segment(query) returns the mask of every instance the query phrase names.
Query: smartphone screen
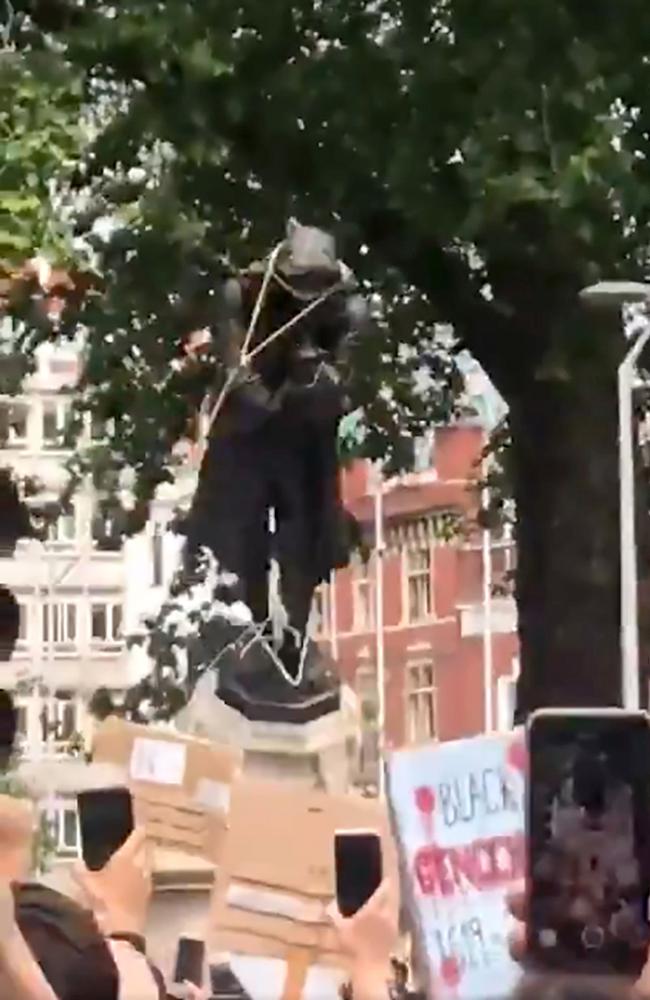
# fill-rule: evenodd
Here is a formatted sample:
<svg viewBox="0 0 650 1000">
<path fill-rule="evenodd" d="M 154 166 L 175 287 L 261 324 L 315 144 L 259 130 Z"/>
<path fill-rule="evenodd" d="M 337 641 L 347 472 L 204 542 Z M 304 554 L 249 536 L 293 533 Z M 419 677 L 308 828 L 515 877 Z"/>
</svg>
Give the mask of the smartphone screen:
<svg viewBox="0 0 650 1000">
<path fill-rule="evenodd" d="M 250 1000 L 249 994 L 245 991 L 237 977 L 228 964 L 222 963 L 210 964 L 210 981 L 212 996 L 218 1000 Z"/>
<path fill-rule="evenodd" d="M 531 958 L 543 966 L 566 970 L 637 975 L 645 964 L 650 937 L 647 912 L 650 889 L 650 730 L 645 713 L 538 712 L 532 717 L 529 727 L 530 770 L 528 800 L 529 899 L 528 928 Z"/>
<path fill-rule="evenodd" d="M 377 833 L 370 831 L 341 831 L 336 833 L 335 838 L 336 889 L 338 908 L 343 917 L 349 917 L 358 912 L 380 887 L 383 877 L 381 841 Z"/>
<path fill-rule="evenodd" d="M 6 689 L 0 689 L 0 773 L 4 773 L 9 767 L 14 749 L 17 727 L 17 715 L 11 694 Z"/>
<path fill-rule="evenodd" d="M 181 937 L 179 940 L 174 975 L 174 982 L 180 984 L 189 982 L 201 989 L 203 983 L 203 973 L 205 946 L 202 940 Z"/>
<path fill-rule="evenodd" d="M 129 790 L 123 787 L 116 787 L 83 791 L 77 795 L 82 853 L 85 864 L 91 870 L 99 870 L 104 867 L 111 857 L 128 839 L 134 828 L 132 800 Z"/>
</svg>

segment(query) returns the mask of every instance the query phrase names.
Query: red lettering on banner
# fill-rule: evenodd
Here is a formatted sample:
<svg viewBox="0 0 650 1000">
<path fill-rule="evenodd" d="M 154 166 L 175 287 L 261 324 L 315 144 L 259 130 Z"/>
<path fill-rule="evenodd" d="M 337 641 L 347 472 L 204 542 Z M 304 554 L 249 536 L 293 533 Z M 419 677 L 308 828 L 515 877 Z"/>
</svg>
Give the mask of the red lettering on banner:
<svg viewBox="0 0 650 1000">
<path fill-rule="evenodd" d="M 426 846 L 418 851 L 414 860 L 414 873 L 417 884 L 424 895 L 447 897 L 470 889 L 481 890 L 503 887 L 524 877 L 525 847 L 523 833 L 475 841 L 458 847 L 444 848 L 434 845 Z"/>
</svg>

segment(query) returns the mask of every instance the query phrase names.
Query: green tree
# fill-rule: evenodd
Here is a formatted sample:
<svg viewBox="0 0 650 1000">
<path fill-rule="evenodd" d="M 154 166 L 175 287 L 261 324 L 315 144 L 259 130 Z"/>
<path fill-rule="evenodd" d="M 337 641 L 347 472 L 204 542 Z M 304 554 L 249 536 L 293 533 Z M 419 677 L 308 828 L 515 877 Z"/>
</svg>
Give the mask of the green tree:
<svg viewBox="0 0 650 1000">
<path fill-rule="evenodd" d="M 83 181 L 92 207 L 78 225 L 88 233 L 94 212 L 121 220 L 110 238 L 91 237 L 105 284 L 103 295 L 90 297 L 81 316 L 91 332 L 84 402 L 116 425 L 103 459 L 106 466 L 127 462 L 137 470 L 143 501 L 164 473 L 169 451 L 191 408 L 191 396 L 169 368 L 185 331 L 212 318 L 211 290 L 224 261 L 245 259 L 276 241 L 288 214 L 336 227 L 348 261 L 383 297 L 378 334 L 357 359 L 357 398 L 373 428 L 366 445 L 374 452 L 386 449 L 397 425 L 414 428 L 450 405 L 448 353 L 436 333 L 443 323 L 479 359 L 510 406 L 512 488 L 517 505 L 519 566 L 516 585 L 522 645 L 522 705 L 615 703 L 619 700 L 617 479 L 615 370 L 625 345 L 618 316 L 585 314 L 577 298 L 580 287 L 602 277 L 643 277 L 647 269 L 650 193 L 649 22 L 641 0 L 579 2 L 562 0 L 552 5 L 480 0 L 242 0 L 238 3 L 127 0 L 116 4 L 20 3 L 44 32 L 59 39 L 95 103 L 102 94 L 113 110 L 85 163 Z M 413 393 L 413 371 L 422 366 L 434 375 L 426 397 Z"/>
<path fill-rule="evenodd" d="M 59 259 L 70 257 L 72 250 L 62 207 L 66 183 L 75 164 L 82 140 L 79 118 L 81 106 L 81 89 L 72 69 L 66 64 L 57 48 L 40 36 L 17 31 L 21 23 L 14 18 L 7 4 L 7 21 L 4 26 L 3 45 L 0 50 L 0 275 L 6 276 L 36 253 L 53 254 Z M 18 34 L 17 40 L 13 36 L 14 27 Z"/>
</svg>

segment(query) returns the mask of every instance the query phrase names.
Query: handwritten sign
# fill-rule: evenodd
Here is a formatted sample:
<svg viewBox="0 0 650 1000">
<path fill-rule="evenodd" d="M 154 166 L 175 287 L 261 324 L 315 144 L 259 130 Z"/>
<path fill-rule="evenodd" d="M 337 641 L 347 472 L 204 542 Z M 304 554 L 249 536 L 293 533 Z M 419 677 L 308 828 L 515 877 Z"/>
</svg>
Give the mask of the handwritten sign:
<svg viewBox="0 0 650 1000">
<path fill-rule="evenodd" d="M 521 971 L 509 956 L 507 938 L 510 922 L 504 899 L 509 888 L 524 877 L 524 806 L 526 755 L 523 731 L 505 735 L 486 736 L 435 745 L 400 750 L 391 754 L 387 763 L 389 797 L 404 870 L 408 877 L 414 921 L 429 968 L 431 991 L 438 1000 L 490 1000 L 507 996 L 518 980 Z"/>
<path fill-rule="evenodd" d="M 130 775 L 133 780 L 149 782 L 166 785 L 179 785 L 183 783 L 186 765 L 186 747 L 182 743 L 137 737 L 134 741 L 130 764 Z"/>
</svg>

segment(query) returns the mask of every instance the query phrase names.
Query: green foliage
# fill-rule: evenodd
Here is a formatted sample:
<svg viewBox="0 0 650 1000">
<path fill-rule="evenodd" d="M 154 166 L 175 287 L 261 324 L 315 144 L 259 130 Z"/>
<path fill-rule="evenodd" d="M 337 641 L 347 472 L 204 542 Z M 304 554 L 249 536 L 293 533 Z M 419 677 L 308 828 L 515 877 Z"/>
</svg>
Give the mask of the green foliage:
<svg viewBox="0 0 650 1000">
<path fill-rule="evenodd" d="M 206 366 L 188 377 L 172 371 L 184 334 L 214 320 L 213 290 L 227 263 L 242 263 L 266 250 L 283 231 L 288 212 L 297 211 L 307 220 L 332 222 L 333 200 L 312 198 L 309 181 L 297 192 L 290 172 L 303 151 L 293 148 L 295 119 L 291 105 L 305 69 L 301 61 L 284 63 L 294 47 L 299 56 L 302 33 L 313 31 L 311 16 L 294 15 L 286 4 L 272 16 L 261 3 L 238 11 L 210 3 L 201 7 L 177 0 L 158 5 L 156 18 L 136 0 L 111 9 L 101 4 L 56 4 L 56 15 L 43 3 L 17 3 L 16 9 L 50 44 L 55 40 L 67 70 L 82 84 L 87 122 L 93 122 L 94 143 L 77 162 L 76 233 L 102 277 L 102 289 L 86 297 L 79 313 L 68 312 L 67 333 L 81 321 L 89 330 L 87 365 L 79 403 L 112 425 L 106 448 L 79 457 L 75 470 L 106 477 L 127 464 L 137 471 L 136 512 L 129 526 L 141 524 L 145 504 L 158 483 L 169 476 L 170 452 L 215 372 Z M 385 296 L 376 310 L 377 335 L 358 345 L 353 361 L 356 374 L 354 396 L 369 428 L 364 447 L 372 456 L 391 452 L 396 468 L 403 464 L 397 444 L 397 427 L 415 432 L 449 412 L 453 397 L 448 389 L 451 361 L 419 335 L 431 333 L 435 310 L 413 283 L 407 288 L 400 274 L 391 269 L 377 283 L 378 269 L 364 268 Z M 285 91 L 286 103 L 273 99 L 269 111 L 278 133 L 269 150 L 288 139 L 288 173 L 279 185 L 273 170 L 264 181 L 266 153 L 258 163 L 258 151 L 267 134 L 257 136 L 250 130 L 267 87 L 255 92 L 266 72 Z M 352 264 L 361 264 L 353 217 L 350 226 L 337 227 Z M 427 392 L 414 392 L 414 370 L 434 371 Z M 97 219 L 109 215 L 116 226 L 108 237 L 94 228 Z M 326 150 L 322 166 L 338 175 L 342 164 L 331 163 Z M 258 52 L 259 30 L 266 40 Z"/>
<path fill-rule="evenodd" d="M 66 70 L 81 85 L 94 140 L 75 173 L 81 197 L 76 223 L 104 280 L 101 293 L 89 295 L 77 316 L 90 330 L 83 404 L 114 424 L 106 450 L 86 460 L 103 474 L 129 463 L 138 473 L 138 499 L 143 503 L 168 472 L 170 451 L 211 374 L 205 369 L 189 380 L 170 371 L 184 334 L 213 320 L 212 292 L 226 261 L 245 262 L 275 242 L 289 213 L 336 228 L 346 259 L 383 298 L 376 310 L 377 334 L 357 348 L 354 395 L 369 429 L 363 447 L 372 457 L 388 452 L 400 466 L 397 427 L 409 433 L 452 411 L 455 385 L 449 348 L 435 323 L 452 323 L 459 345 L 467 344 L 510 400 L 530 378 L 581 377 L 590 364 L 600 364 L 610 348 L 584 336 L 570 320 L 578 288 L 601 275 L 642 274 L 646 265 L 650 196 L 646 101 L 650 72 L 646 56 L 649 30 L 640 0 L 625 0 L 615 8 L 598 2 L 588 18 L 576 0 L 561 0 L 553 9 L 506 0 L 495 3 L 337 0 L 317 6 L 306 0 L 247 0 L 237 5 L 166 0 L 152 7 L 137 0 L 118 5 L 17 3 L 18 16 L 30 12 L 33 35 L 55 42 Z M 92 228 L 95 219 L 110 215 L 118 225 L 107 238 Z M 414 392 L 414 371 L 432 376 L 424 389 Z M 534 321 L 542 307 L 549 322 Z"/>
<path fill-rule="evenodd" d="M 76 77 L 57 52 L 44 46 L 37 49 L 25 43 L 0 52 L 0 265 L 19 266 L 36 253 L 50 254 L 59 259 L 67 259 L 72 251 L 69 229 L 61 216 L 61 195 L 78 157 L 83 135 L 80 127 L 81 89 Z"/>
</svg>

